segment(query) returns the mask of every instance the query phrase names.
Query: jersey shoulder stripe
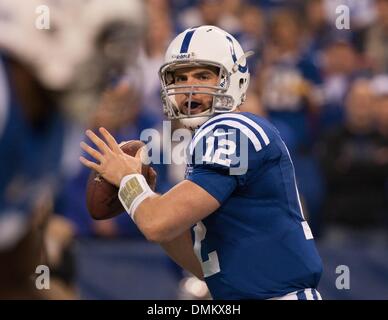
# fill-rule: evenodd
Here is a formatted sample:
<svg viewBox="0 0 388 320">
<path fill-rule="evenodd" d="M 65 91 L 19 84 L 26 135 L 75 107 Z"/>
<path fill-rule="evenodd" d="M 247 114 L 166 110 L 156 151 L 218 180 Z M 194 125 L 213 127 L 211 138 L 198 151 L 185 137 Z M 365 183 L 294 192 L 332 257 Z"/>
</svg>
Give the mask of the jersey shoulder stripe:
<svg viewBox="0 0 388 320">
<path fill-rule="evenodd" d="M 231 119 L 238 120 L 245 124 L 249 125 L 256 130 L 263 140 L 266 146 L 270 143 L 268 136 L 260 125 L 245 115 L 240 113 L 224 113 L 213 117 L 203 124 L 199 129 L 197 133 L 198 134 L 201 130 L 217 121 L 221 120 L 222 119 Z"/>
<path fill-rule="evenodd" d="M 260 141 L 252 130 L 246 126 L 237 121 L 231 120 L 221 120 L 223 121 L 218 121 L 208 126 L 202 130 L 201 131 L 193 140 L 190 149 L 190 153 L 192 154 L 198 142 L 205 136 L 212 133 L 213 129 L 214 129 L 218 126 L 227 126 L 231 128 L 240 130 L 240 131 L 246 135 L 253 144 L 255 148 L 256 151 L 260 151 L 262 148 L 261 142 Z"/>
<path fill-rule="evenodd" d="M 266 146 L 270 143 L 268 136 L 260 125 L 255 122 L 246 116 L 241 114 L 229 113 L 225 113 L 216 116 L 212 118 L 200 127 L 194 136 L 191 143 L 190 148 L 190 153 L 192 153 L 195 147 L 200 140 L 205 136 L 211 133 L 216 127 L 221 126 L 227 126 L 239 130 L 246 135 L 253 144 L 256 151 L 260 151 L 262 148 L 262 144 L 258 138 L 259 136 Z"/>
</svg>

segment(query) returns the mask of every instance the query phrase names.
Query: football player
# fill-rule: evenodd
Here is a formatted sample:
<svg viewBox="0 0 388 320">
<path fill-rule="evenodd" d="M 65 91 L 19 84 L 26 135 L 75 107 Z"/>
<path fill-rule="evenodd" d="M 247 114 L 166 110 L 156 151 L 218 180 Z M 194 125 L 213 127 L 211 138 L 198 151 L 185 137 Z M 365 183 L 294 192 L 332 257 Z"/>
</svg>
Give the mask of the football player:
<svg viewBox="0 0 388 320">
<path fill-rule="evenodd" d="M 87 118 L 113 75 L 117 78 L 124 75 L 133 62 L 127 57 L 136 57 L 143 32 L 144 10 L 142 0 L 117 0 L 107 5 L 105 0 L 76 1 L 32 0 L 23 3 L 10 0 L 0 0 L 0 7 L 0 206 L 0 299 L 46 299 L 55 296 L 55 289 L 46 294 L 37 288 L 32 278 L 38 265 L 47 262 L 43 259 L 45 248 L 43 241 L 47 223 L 53 210 L 52 202 L 63 181 L 61 170 L 65 132 L 65 117 L 82 122 Z M 34 24 L 43 18 L 38 12 L 43 8 L 48 13 L 49 29 L 40 29 Z"/>
<path fill-rule="evenodd" d="M 276 128 L 263 118 L 250 113 L 240 112 L 239 108 L 244 102 L 249 82 L 249 73 L 246 60 L 251 53 L 244 53 L 236 39 L 225 31 L 213 26 L 202 26 L 184 31 L 173 40 L 166 53 L 166 62 L 160 70 L 164 111 L 170 119 L 179 119 L 187 127 L 196 130 L 190 145 L 186 179 L 163 195 L 155 194 L 140 173 L 141 161 L 139 156 L 131 157 L 123 153 L 114 139 L 106 129 L 100 128 L 101 138 L 91 131 L 86 132 L 98 149 L 82 143 L 82 148 L 98 162 L 80 159 L 84 165 L 99 172 L 107 181 L 119 187 L 119 197 L 126 210 L 148 240 L 160 243 L 171 257 L 184 268 L 200 278 L 204 278 L 214 299 L 298 299 L 317 300 L 321 298 L 316 289 L 321 276 L 322 264 L 307 222 L 304 218 L 295 178 L 294 169 L 289 153 Z"/>
</svg>

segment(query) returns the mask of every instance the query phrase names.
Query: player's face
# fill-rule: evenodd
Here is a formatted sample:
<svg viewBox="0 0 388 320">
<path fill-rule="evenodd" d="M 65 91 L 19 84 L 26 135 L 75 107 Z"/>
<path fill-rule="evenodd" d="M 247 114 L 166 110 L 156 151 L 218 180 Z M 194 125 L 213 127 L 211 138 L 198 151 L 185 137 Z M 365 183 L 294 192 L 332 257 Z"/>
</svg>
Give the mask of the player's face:
<svg viewBox="0 0 388 320">
<path fill-rule="evenodd" d="M 185 86 L 199 85 L 208 86 L 217 86 L 219 78 L 218 69 L 214 67 L 189 67 L 176 70 L 174 73 L 174 84 L 178 86 L 180 85 Z M 177 94 L 175 98 L 178 106 L 181 113 L 186 114 L 199 114 L 211 108 L 213 101 L 213 96 L 208 94 L 201 94 L 201 92 L 214 92 L 214 89 L 204 88 L 193 88 L 194 93 L 192 94 L 191 103 L 191 109 L 189 106 L 190 95 L 187 88 L 179 89 L 175 91 L 185 91 L 185 93 Z"/>
</svg>

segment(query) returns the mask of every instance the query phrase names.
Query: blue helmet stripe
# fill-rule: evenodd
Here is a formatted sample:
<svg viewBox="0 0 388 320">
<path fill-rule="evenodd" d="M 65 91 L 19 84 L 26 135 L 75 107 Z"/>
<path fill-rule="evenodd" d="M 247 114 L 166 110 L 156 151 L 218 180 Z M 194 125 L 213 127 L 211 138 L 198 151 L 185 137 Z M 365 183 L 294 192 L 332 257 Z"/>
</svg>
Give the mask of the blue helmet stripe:
<svg viewBox="0 0 388 320">
<path fill-rule="evenodd" d="M 194 33 L 195 32 L 197 28 L 194 28 L 187 32 L 183 40 L 181 48 L 180 53 L 187 53 L 189 48 L 190 43 Z"/>
</svg>

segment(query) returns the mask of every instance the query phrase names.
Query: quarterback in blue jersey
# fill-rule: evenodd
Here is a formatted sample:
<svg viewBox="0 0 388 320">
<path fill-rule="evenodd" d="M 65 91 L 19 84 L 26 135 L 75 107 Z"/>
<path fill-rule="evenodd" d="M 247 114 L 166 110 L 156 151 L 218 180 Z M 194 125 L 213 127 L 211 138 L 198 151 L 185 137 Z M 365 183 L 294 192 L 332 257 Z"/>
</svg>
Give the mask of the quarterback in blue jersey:
<svg viewBox="0 0 388 320">
<path fill-rule="evenodd" d="M 140 156 L 131 157 L 124 154 L 108 131 L 101 127 L 102 139 L 89 130 L 87 134 L 99 150 L 83 143 L 81 147 L 95 159 L 97 163 L 81 158 L 83 164 L 99 172 L 105 179 L 119 187 L 119 197 L 124 207 L 148 240 L 160 243 L 166 251 L 178 264 L 198 277 L 205 280 L 214 299 L 297 299 L 317 300 L 321 298 L 317 290 L 322 271 L 322 263 L 316 248 L 311 231 L 303 214 L 290 155 L 276 128 L 266 120 L 258 116 L 240 111 L 239 106 L 244 102 L 249 82 L 249 73 L 246 60 L 250 53 L 244 53 L 240 45 L 231 35 L 216 27 L 204 26 L 186 30 L 172 41 L 166 53 L 166 62 L 161 68 L 162 99 L 165 112 L 170 119 L 179 119 L 184 126 L 193 130 L 193 135 L 188 151 L 186 179 L 163 195 L 154 194 L 141 174 Z"/>
</svg>

